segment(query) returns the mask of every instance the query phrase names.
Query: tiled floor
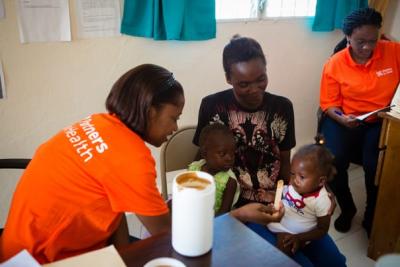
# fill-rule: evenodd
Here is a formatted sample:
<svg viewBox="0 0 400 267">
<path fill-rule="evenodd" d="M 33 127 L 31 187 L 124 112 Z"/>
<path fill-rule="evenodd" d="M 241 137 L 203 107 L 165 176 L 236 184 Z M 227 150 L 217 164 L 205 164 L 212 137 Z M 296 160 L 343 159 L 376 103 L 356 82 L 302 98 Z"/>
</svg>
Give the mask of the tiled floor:
<svg viewBox="0 0 400 267">
<path fill-rule="evenodd" d="M 347 258 L 347 266 L 352 267 L 369 267 L 375 266 L 375 261 L 367 257 L 368 239 L 364 228 L 362 228 L 361 223 L 365 206 L 365 197 L 366 199 L 365 191 L 363 171 L 361 167 L 356 166 L 352 166 L 349 172 L 350 185 L 354 200 L 357 207 L 357 213 L 353 221 L 352 227 L 349 232 L 344 234 L 336 231 L 333 225 L 333 223 L 340 213 L 340 208 L 337 207 L 332 218 L 329 233 L 336 243 L 340 250 Z"/>
</svg>

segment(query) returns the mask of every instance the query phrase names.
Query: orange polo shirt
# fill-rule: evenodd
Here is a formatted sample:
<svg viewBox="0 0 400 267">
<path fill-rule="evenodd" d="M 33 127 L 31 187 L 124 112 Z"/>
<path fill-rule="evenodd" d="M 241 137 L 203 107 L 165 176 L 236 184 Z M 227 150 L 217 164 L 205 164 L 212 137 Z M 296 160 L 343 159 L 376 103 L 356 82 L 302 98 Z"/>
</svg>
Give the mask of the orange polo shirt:
<svg viewBox="0 0 400 267">
<path fill-rule="evenodd" d="M 155 162 L 143 140 L 114 116 L 107 114 L 94 114 L 63 130 L 38 148 L 31 162 L 23 174 L 15 191 L 4 231 L 0 239 L 0 261 L 5 260 L 26 248 L 41 264 L 103 247 L 120 222 L 122 213 L 127 211 L 147 216 L 154 216 L 167 213 L 168 209 L 156 187 L 156 180 Z"/>
<path fill-rule="evenodd" d="M 330 107 L 340 107 L 345 114 L 360 115 L 389 105 L 394 94 L 400 79 L 400 43 L 385 41 L 382 40 L 378 42 L 371 58 L 366 64 L 362 65 L 355 63 L 350 54 L 349 47 L 333 55 L 326 63 L 323 69 L 320 90 L 320 106 L 324 111 Z"/>
</svg>

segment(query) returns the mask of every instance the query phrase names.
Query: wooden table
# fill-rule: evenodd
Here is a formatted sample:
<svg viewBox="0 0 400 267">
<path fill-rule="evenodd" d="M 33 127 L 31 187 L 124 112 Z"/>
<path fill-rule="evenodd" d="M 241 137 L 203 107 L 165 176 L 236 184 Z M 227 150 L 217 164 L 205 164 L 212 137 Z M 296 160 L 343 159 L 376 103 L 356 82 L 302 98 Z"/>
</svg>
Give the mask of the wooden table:
<svg viewBox="0 0 400 267">
<path fill-rule="evenodd" d="M 379 113 L 378 115 L 383 118 L 383 123 L 380 136 L 379 147 L 379 157 L 375 180 L 375 184 L 379 186 L 371 235 L 369 241 L 368 256 L 376 261 L 381 256 L 388 253 L 400 253 L 400 215 L 398 203 L 400 202 L 400 181 L 399 177 L 400 173 L 400 118 L 392 116 L 387 113 Z"/>
<path fill-rule="evenodd" d="M 300 266 L 280 251 L 230 215 L 226 214 L 215 219 L 214 224 L 214 240 L 212 250 L 204 255 L 197 257 L 186 257 L 181 255 L 174 251 L 171 242 L 171 233 L 158 234 L 150 238 L 135 242 L 124 248 L 119 250 L 121 256 L 128 267 L 141 266 L 152 259 L 160 257 L 170 257 L 175 258 L 185 263 L 187 267 L 198 267 L 216 266 L 220 267 L 237 266 L 244 266 L 248 267 L 253 266 L 267 266 L 271 267 L 276 266 L 282 267 Z"/>
</svg>

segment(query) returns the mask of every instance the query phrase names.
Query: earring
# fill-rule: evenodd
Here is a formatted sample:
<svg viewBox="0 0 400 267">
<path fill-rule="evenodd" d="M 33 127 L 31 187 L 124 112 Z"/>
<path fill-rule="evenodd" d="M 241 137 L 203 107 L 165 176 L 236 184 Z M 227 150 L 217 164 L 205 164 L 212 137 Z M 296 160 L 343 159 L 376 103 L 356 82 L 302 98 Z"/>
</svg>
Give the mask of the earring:
<svg viewBox="0 0 400 267">
<path fill-rule="evenodd" d="M 347 40 L 347 45 L 346 43 L 347 47 L 350 46 L 350 40 Z"/>
</svg>

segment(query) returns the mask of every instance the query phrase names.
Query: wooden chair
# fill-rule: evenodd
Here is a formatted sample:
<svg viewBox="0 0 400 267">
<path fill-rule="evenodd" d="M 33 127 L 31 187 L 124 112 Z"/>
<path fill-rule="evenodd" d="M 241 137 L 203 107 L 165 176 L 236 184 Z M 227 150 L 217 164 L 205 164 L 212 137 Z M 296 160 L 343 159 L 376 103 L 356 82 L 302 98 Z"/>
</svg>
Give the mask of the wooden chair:
<svg viewBox="0 0 400 267">
<path fill-rule="evenodd" d="M 7 159 L 0 159 L 0 169 L 25 169 L 29 163 L 31 159 L 21 158 L 9 158 Z"/>
<path fill-rule="evenodd" d="M 167 177 L 166 173 L 172 171 L 183 169 L 186 169 L 191 162 L 193 162 L 199 150 L 197 146 L 192 143 L 192 140 L 196 130 L 196 126 L 186 126 L 177 130 L 161 148 L 160 159 L 160 175 L 161 179 L 162 195 L 165 200 L 169 199 L 168 198 Z"/>
</svg>

